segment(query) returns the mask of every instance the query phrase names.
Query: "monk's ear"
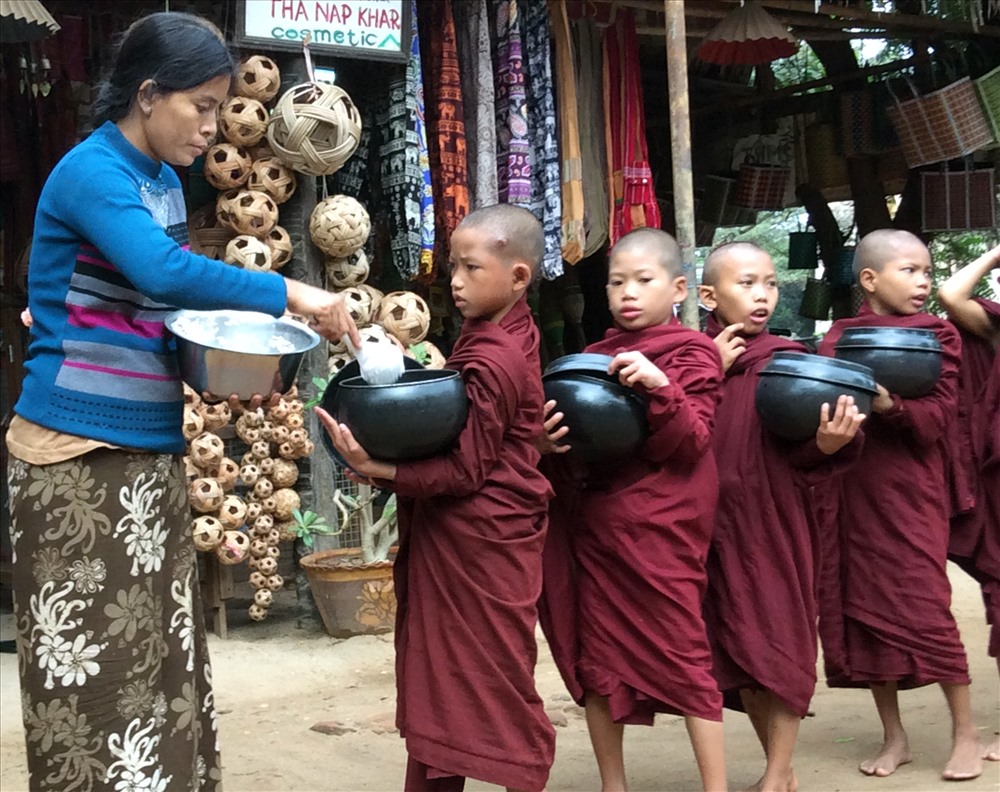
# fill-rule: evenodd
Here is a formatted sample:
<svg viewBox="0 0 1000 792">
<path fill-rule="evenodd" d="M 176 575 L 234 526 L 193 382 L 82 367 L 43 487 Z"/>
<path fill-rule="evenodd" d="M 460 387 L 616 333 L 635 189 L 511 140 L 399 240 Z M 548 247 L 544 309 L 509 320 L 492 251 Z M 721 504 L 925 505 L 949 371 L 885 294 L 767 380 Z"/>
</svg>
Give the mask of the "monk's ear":
<svg viewBox="0 0 1000 792">
<path fill-rule="evenodd" d="M 674 279 L 674 290 L 675 288 L 674 300 L 675 304 L 682 303 L 686 299 L 688 292 L 688 282 L 686 276 L 680 276 Z"/>
<path fill-rule="evenodd" d="M 874 293 L 876 289 L 878 273 L 873 269 L 864 267 L 858 277 L 859 283 L 864 291 L 870 294 Z"/>
<path fill-rule="evenodd" d="M 511 266 L 512 285 L 513 291 L 518 292 L 525 290 L 529 287 L 533 278 L 532 268 L 526 262 L 520 261 L 516 261 Z"/>
<path fill-rule="evenodd" d="M 713 286 L 702 284 L 698 288 L 700 302 L 707 307 L 710 311 L 714 311 L 718 305 L 716 296 L 715 287 Z"/>
</svg>

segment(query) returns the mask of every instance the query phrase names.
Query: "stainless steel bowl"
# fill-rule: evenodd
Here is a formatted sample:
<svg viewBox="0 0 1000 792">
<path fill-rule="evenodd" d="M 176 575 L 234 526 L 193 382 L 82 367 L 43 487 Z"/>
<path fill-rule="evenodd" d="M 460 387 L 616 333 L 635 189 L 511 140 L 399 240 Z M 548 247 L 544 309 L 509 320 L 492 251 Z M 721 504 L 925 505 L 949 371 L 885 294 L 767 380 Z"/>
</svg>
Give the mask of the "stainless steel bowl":
<svg viewBox="0 0 1000 792">
<path fill-rule="evenodd" d="M 286 393 L 294 382 L 304 355 L 320 343 L 320 336 L 303 324 L 287 318 L 276 318 L 263 313 L 231 310 L 209 311 L 180 310 L 167 315 L 166 326 L 176 336 L 179 365 L 182 379 L 200 394 L 207 393 L 210 398 L 225 399 L 234 394 L 245 400 L 256 394 L 267 396 L 273 392 Z"/>
</svg>

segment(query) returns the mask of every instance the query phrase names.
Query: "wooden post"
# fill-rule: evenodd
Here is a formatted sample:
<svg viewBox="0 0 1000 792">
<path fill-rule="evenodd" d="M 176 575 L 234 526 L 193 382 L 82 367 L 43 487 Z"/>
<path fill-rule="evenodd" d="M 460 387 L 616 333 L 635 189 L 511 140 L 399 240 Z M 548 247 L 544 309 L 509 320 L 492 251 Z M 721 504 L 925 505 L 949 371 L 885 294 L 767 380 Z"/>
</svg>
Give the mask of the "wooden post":
<svg viewBox="0 0 1000 792">
<path fill-rule="evenodd" d="M 699 325 L 695 250 L 696 246 L 690 121 L 684 0 L 664 0 L 665 33 L 671 142 L 672 179 L 677 240 L 681 250 L 684 273 L 687 278 L 689 290 L 681 309 L 681 320 L 686 326 L 697 329 Z"/>
</svg>

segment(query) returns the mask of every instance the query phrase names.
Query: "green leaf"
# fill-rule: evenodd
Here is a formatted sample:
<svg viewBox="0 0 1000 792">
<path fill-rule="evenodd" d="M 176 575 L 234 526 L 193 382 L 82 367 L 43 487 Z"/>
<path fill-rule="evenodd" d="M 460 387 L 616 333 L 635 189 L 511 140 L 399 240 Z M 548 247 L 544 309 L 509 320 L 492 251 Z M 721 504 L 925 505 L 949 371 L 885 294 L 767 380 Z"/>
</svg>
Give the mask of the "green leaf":
<svg viewBox="0 0 1000 792">
<path fill-rule="evenodd" d="M 397 509 L 396 497 L 393 493 L 383 507 L 382 518 L 389 522 L 395 517 Z"/>
<path fill-rule="evenodd" d="M 409 350 L 413 355 L 416 360 L 425 366 L 429 364 L 430 360 L 430 355 L 423 341 L 418 343 L 410 345 Z"/>
</svg>

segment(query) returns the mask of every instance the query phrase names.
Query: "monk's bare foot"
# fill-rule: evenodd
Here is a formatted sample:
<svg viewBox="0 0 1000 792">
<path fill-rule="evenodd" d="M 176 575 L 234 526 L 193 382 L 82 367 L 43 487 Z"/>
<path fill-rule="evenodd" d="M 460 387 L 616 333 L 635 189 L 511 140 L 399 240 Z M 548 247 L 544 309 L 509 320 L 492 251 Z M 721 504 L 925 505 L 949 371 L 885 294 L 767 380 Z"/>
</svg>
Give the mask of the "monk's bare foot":
<svg viewBox="0 0 1000 792">
<path fill-rule="evenodd" d="M 793 771 L 790 769 L 785 780 L 775 785 L 771 785 L 766 776 L 761 778 L 755 783 L 749 787 L 745 788 L 742 792 L 797 792 L 798 788 L 798 783 Z"/>
<path fill-rule="evenodd" d="M 983 747 L 982 758 L 989 761 L 1000 761 L 1000 737 L 995 737 L 992 742 Z"/>
<path fill-rule="evenodd" d="M 903 739 L 885 743 L 878 755 L 861 763 L 858 769 L 865 775 L 881 777 L 886 777 L 892 774 L 898 767 L 911 761 L 907 740 Z"/>
<path fill-rule="evenodd" d="M 970 780 L 978 777 L 982 772 L 982 747 L 977 735 L 971 735 L 966 737 L 959 737 L 955 739 L 952 754 L 942 774 L 942 779 L 956 781 Z"/>
</svg>

